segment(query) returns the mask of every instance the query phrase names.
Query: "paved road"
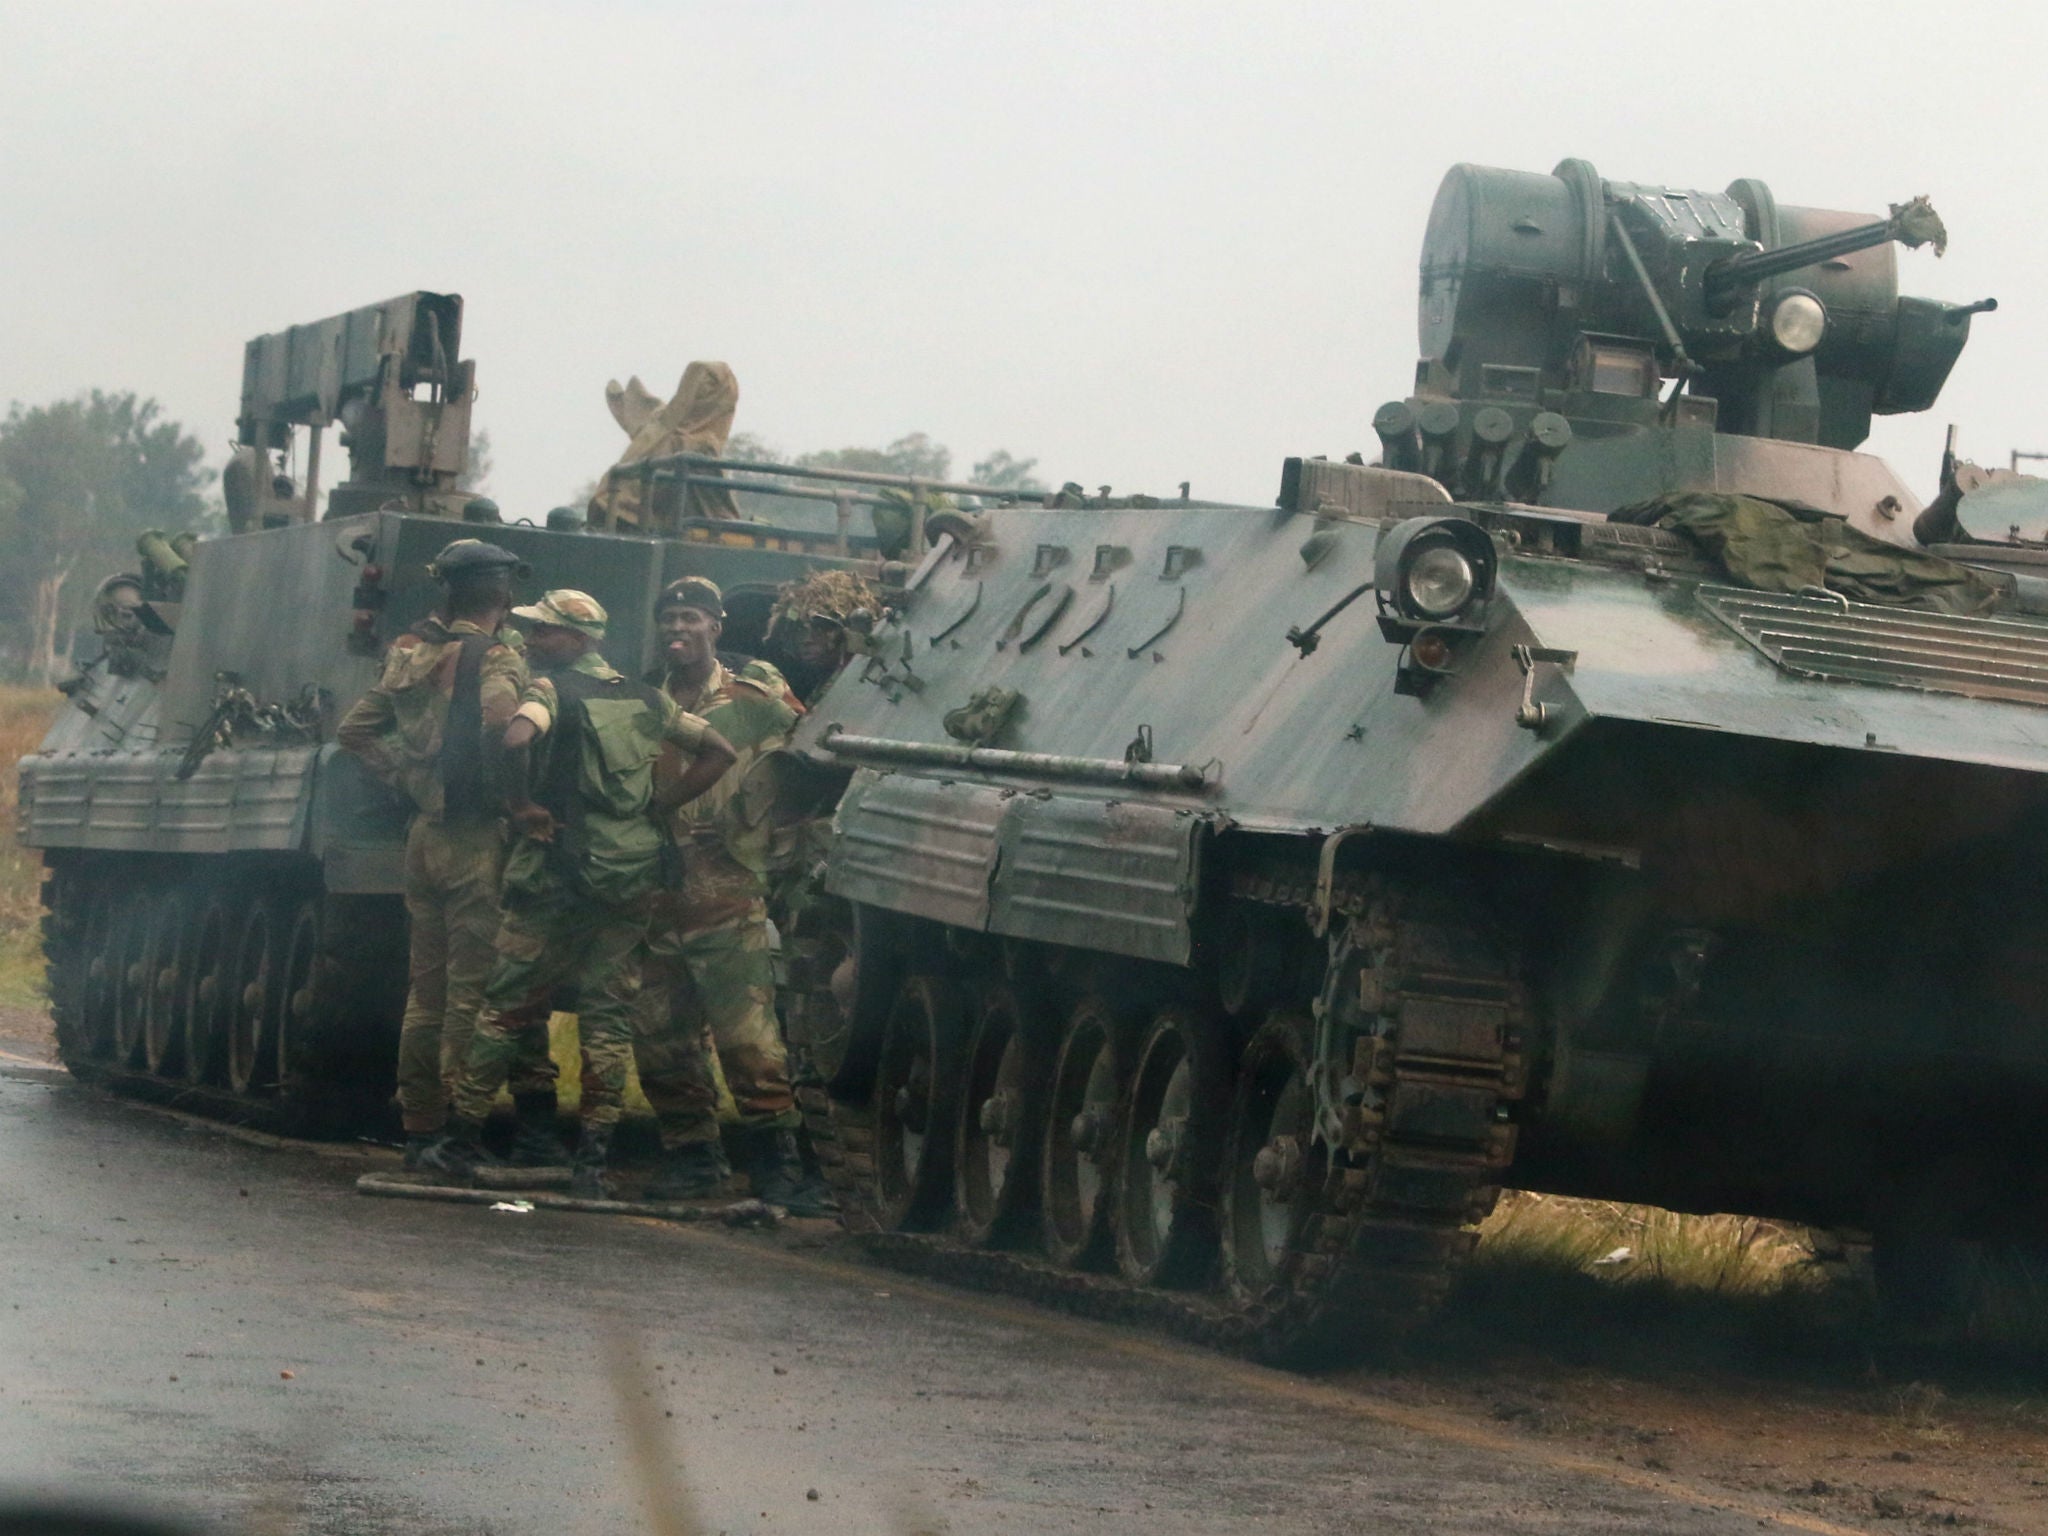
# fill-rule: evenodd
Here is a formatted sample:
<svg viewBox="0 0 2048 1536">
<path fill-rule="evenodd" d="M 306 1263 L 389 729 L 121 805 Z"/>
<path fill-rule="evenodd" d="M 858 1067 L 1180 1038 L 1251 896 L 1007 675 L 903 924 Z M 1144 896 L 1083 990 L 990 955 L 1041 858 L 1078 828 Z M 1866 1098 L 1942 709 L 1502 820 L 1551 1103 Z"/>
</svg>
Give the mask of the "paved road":
<svg viewBox="0 0 2048 1536">
<path fill-rule="evenodd" d="M 370 1200 L 352 1190 L 362 1155 L 265 1146 L 86 1091 L 49 1072 L 0 1066 L 0 1483 L 117 1490 L 237 1529 L 320 1532 L 615 1533 L 646 1529 L 606 1348 L 621 1336 L 635 1341 L 686 1479 L 712 1531 L 1504 1532 L 1755 1532 L 1775 1511 L 1706 1506 L 1684 1490 L 1529 1451 L 1490 1431 L 999 1300 L 962 1296 L 870 1269 L 820 1243 L 631 1220 Z"/>
</svg>

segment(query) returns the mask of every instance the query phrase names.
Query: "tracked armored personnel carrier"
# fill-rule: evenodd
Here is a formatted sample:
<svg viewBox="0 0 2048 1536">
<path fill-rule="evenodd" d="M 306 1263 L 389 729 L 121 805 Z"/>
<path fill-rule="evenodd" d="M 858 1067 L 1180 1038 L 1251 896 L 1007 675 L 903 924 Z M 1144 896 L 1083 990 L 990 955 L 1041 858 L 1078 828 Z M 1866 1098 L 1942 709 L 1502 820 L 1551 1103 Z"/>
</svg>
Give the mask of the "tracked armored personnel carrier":
<svg viewBox="0 0 2048 1536">
<path fill-rule="evenodd" d="M 1875 1230 L 1892 1279 L 1921 1275 L 1959 1240 L 2038 1231 L 2045 1185 L 2036 1129 L 2048 1113 L 2048 887 L 2048 606 L 2025 571 L 1966 568 L 1913 546 L 1917 498 L 1861 445 L 1873 414 L 1930 407 L 1983 307 L 1899 296 L 1898 249 L 1942 237 L 1924 202 L 1877 219 L 1782 205 L 1756 180 L 1717 193 L 1615 183 L 1570 160 L 1545 176 L 1460 165 L 1444 179 L 1424 240 L 1416 385 L 1377 413 L 1378 463 L 1289 460 L 1273 507 L 1013 511 L 937 539 L 865 665 L 842 675 L 803 725 L 799 750 L 845 776 L 821 873 L 845 957 L 811 978 L 795 1018 L 829 1079 L 807 1103 L 851 1225 L 902 1262 L 1300 1362 L 1405 1326 L 1436 1304 L 1503 1184 Z"/>
<path fill-rule="evenodd" d="M 248 343 L 236 451 L 226 478 L 232 532 L 216 539 L 147 537 L 139 570 L 112 575 L 100 588 L 101 653 L 69 688 L 69 703 L 20 773 L 22 837 L 45 852 L 49 983 L 63 1060 L 75 1071 L 217 1111 L 294 1127 L 373 1122 L 387 1098 L 406 975 L 401 863 L 406 808 L 331 745 L 337 718 L 376 677 L 382 648 L 438 601 L 426 564 L 454 536 L 482 533 L 531 562 L 531 593 L 564 585 L 594 592 L 613 614 L 607 653 L 622 667 L 646 666 L 653 654 L 652 604 L 667 581 L 701 572 L 724 586 L 729 609 L 723 645 L 756 653 L 779 584 L 834 565 L 886 583 L 897 569 L 848 520 L 888 476 L 805 485 L 754 476 L 772 494 L 836 503 L 837 529 L 806 533 L 749 521 L 673 519 L 654 537 L 554 530 L 521 521 L 469 528 L 460 523 L 474 365 L 460 357 L 461 299 L 416 293 Z M 350 466 L 318 516 L 322 432 L 339 425 Z M 700 456 L 632 467 L 683 488 L 724 468 Z M 909 485 L 914 550 L 934 488 Z"/>
</svg>

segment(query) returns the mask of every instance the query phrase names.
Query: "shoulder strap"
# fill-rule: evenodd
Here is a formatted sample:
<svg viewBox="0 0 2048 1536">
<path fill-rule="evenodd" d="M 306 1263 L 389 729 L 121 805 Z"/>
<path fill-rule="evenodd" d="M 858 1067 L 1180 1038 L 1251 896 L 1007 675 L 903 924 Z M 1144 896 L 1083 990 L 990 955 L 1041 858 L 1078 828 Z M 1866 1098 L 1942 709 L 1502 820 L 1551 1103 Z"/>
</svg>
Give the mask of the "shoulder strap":
<svg viewBox="0 0 2048 1536">
<path fill-rule="evenodd" d="M 458 819 L 472 819 L 489 815 L 484 756 L 481 704 L 481 667 L 486 654 L 498 642 L 489 635 L 465 634 L 460 637 L 460 648 L 439 761 L 446 816 Z"/>
</svg>

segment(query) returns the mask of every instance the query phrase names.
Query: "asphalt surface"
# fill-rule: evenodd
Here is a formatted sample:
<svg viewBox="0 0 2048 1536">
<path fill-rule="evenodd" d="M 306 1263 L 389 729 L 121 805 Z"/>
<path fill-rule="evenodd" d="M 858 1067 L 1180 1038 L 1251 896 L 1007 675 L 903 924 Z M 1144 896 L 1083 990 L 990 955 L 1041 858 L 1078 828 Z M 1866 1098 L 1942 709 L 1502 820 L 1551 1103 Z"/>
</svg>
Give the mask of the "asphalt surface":
<svg viewBox="0 0 2048 1536">
<path fill-rule="evenodd" d="M 354 1191 L 362 1155 L 264 1145 L 76 1087 L 56 1072 L 0 1065 L 0 1486 L 112 1495 L 187 1514 L 213 1529 L 280 1532 L 618 1533 L 650 1529 L 619 1403 L 634 1397 L 665 1444 L 656 1476 L 679 1475 L 709 1531 L 1528 1532 L 1752 1533 L 1780 1515 L 1564 1457 L 1544 1457 L 1471 1425 L 993 1298 L 966 1296 L 866 1267 L 823 1232 L 735 1233 L 642 1220 L 367 1199 Z M 1789 1529 L 1839 1529 L 1787 1515 Z"/>
</svg>

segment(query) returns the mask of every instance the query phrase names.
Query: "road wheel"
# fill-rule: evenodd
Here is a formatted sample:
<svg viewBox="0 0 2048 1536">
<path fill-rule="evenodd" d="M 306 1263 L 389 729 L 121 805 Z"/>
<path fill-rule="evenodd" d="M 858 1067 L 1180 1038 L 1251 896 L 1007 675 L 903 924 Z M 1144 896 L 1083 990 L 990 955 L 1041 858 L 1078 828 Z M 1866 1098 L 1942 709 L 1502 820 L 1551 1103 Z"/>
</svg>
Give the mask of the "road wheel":
<svg viewBox="0 0 2048 1536">
<path fill-rule="evenodd" d="M 86 1060 L 105 1061 L 114 1053 L 116 1042 L 116 1004 L 120 966 L 117 938 L 121 922 L 123 898 L 100 882 L 94 881 L 82 887 L 81 898 L 86 904 L 83 951 L 76 962 L 81 971 L 79 1037 Z"/>
<path fill-rule="evenodd" d="M 160 901 L 154 893 L 137 890 L 122 902 L 114 933 L 114 1057 L 123 1068 L 140 1065 L 144 1056 L 153 970 L 152 941 L 155 935 L 155 914 Z"/>
<path fill-rule="evenodd" d="M 184 980 L 184 1016 L 186 1033 L 182 1056 L 185 1081 L 195 1084 L 218 1082 L 222 1079 L 234 1017 L 234 989 L 235 939 L 229 904 L 216 894 L 205 901 L 193 927 Z"/>
<path fill-rule="evenodd" d="M 229 1084 L 237 1094 L 256 1096 L 276 1087 L 274 1011 L 281 965 L 278 926 L 270 902 L 259 892 L 244 905 L 234 952 L 228 1055 Z"/>
<path fill-rule="evenodd" d="M 1006 1247 L 1024 1238 L 1035 1194 L 1038 1137 L 1042 1126 L 1042 1046 L 1034 1020 L 1027 1017 L 1015 990 L 998 982 L 984 992 L 968 1050 L 958 1124 L 955 1232 L 972 1246 Z"/>
<path fill-rule="evenodd" d="M 148 1072 L 160 1078 L 183 1076 L 186 1038 L 186 986 L 193 922 L 192 906 L 188 895 L 176 889 L 165 892 L 154 905 L 151 922 L 149 991 L 146 1001 L 145 1056 Z"/>
<path fill-rule="evenodd" d="M 883 1230 L 929 1230 L 943 1221 L 952 1194 L 951 1153 L 959 1087 L 956 1066 L 962 1007 L 953 984 L 930 974 L 913 974 L 903 981 L 884 1027 L 875 1085 L 875 1165 L 876 1217 Z"/>
<path fill-rule="evenodd" d="M 322 979 L 321 930 L 322 903 L 316 896 L 285 903 L 279 955 L 281 963 L 280 986 L 275 1002 L 277 1052 L 273 1069 L 280 1084 L 297 1080 L 310 1062 L 315 1045 L 313 1026 L 316 990 Z"/>
<path fill-rule="evenodd" d="M 1286 1280 L 1303 1240 L 1323 1177 L 1325 1152 L 1313 1142 L 1314 1102 L 1308 1071 L 1308 1020 L 1294 1013 L 1276 1013 L 1255 1033 L 1245 1048 L 1226 1123 L 1221 1188 L 1222 1253 L 1225 1282 L 1239 1301 L 1255 1301 Z"/>
<path fill-rule="evenodd" d="M 1125 1080 L 1121 1046 L 1122 1028 L 1115 1013 L 1102 999 L 1088 995 L 1078 1003 L 1068 1021 L 1055 1062 L 1045 1117 L 1041 1155 L 1041 1234 L 1047 1254 L 1060 1264 L 1083 1269 L 1105 1268 L 1114 1252 L 1111 1222 L 1118 1116 Z"/>
<path fill-rule="evenodd" d="M 1120 1270 L 1133 1282 L 1171 1287 L 1200 1286 L 1213 1277 L 1217 1242 L 1216 1166 L 1221 1154 L 1221 1128 L 1227 1097 L 1221 1038 L 1213 1021 L 1176 1005 L 1158 1013 L 1141 1050 L 1119 1136 L 1121 1155 L 1117 1197 L 1116 1246 Z"/>
</svg>

